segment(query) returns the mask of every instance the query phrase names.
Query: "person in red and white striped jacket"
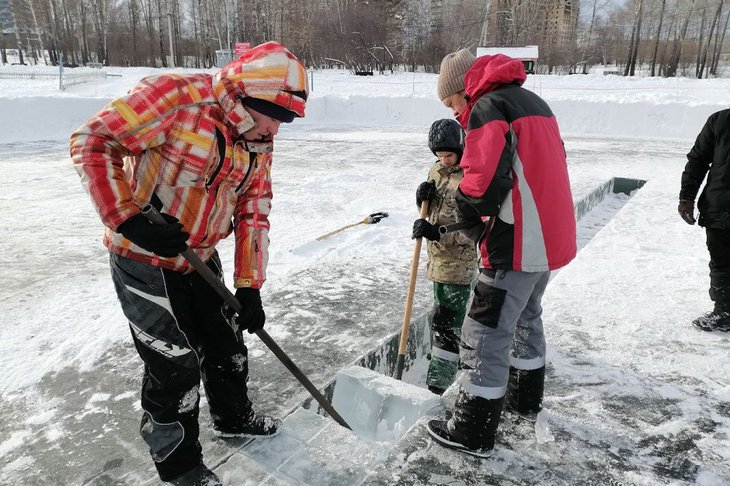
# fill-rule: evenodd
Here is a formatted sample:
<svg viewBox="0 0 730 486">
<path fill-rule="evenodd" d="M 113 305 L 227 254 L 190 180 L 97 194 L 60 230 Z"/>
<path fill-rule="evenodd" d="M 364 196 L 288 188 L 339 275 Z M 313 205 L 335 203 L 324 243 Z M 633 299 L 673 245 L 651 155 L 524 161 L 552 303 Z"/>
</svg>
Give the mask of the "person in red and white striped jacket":
<svg viewBox="0 0 730 486">
<path fill-rule="evenodd" d="M 168 73 L 145 78 L 126 95 L 111 102 L 71 136 L 70 151 L 74 165 L 105 227 L 104 244 L 109 249 L 113 280 L 137 349 L 145 365 L 142 398 L 143 413 L 141 434 L 147 443 L 161 479 L 182 485 L 205 479 L 217 485 L 215 475 L 203 465 L 197 422 L 200 379 L 204 384 L 216 433 L 223 436 L 269 436 L 277 432 L 280 421 L 254 412 L 247 395 L 248 357 L 241 330 L 253 332 L 264 327 L 265 317 L 259 290 L 266 280 L 273 140 L 281 124 L 304 116 L 308 90 L 304 65 L 280 44 L 271 42 L 255 47 L 213 75 Z M 234 317 L 216 294 L 180 254 L 188 246 L 222 278 L 221 264 L 216 249 L 217 242 L 235 233 L 234 282 L 237 297 L 245 311 Z M 158 208 L 169 224 L 153 225 L 139 209 L 149 204 Z"/>
<path fill-rule="evenodd" d="M 534 420 L 541 409 L 545 372 L 545 346 L 541 302 L 551 271 L 567 265 L 576 255 L 576 225 L 565 152 L 556 118 L 545 101 L 522 86 L 526 78 L 523 62 L 503 55 L 475 57 L 467 50 L 462 50 L 444 57 L 438 82 L 439 96 L 467 131 L 461 166 L 465 172 L 456 195 L 457 220 L 488 222 L 476 228 L 482 264 L 470 307 L 462 327 L 460 358 L 465 375 L 461 383 L 453 417 L 448 421 L 432 420 L 428 426 L 429 433 L 441 444 L 480 457 L 491 455 L 503 407 L 523 418 Z"/>
</svg>

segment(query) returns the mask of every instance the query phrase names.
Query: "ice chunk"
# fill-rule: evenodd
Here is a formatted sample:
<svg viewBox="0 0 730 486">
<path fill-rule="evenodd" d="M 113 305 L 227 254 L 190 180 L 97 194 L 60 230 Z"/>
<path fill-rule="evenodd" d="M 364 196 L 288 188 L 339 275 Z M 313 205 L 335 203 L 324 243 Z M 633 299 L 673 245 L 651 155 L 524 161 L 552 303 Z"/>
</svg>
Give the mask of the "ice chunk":
<svg viewBox="0 0 730 486">
<path fill-rule="evenodd" d="M 535 425 L 536 440 L 538 444 L 542 444 L 547 442 L 551 442 L 555 440 L 549 426 L 545 410 L 543 410 L 538 413 L 537 418 Z"/>
<path fill-rule="evenodd" d="M 333 406 L 358 435 L 369 440 L 385 442 L 395 442 L 409 430 L 422 415 L 435 414 L 441 406 L 440 398 L 429 391 L 394 379 L 365 368 L 354 366 L 340 371 L 337 375 L 333 399 Z"/>
</svg>

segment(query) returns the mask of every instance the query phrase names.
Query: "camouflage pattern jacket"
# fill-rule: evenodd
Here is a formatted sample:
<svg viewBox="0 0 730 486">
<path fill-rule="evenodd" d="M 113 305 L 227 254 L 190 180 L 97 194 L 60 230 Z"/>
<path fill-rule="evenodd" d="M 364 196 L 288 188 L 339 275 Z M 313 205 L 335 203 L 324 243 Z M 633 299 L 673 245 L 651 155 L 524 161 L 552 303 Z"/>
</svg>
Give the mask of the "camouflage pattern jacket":
<svg viewBox="0 0 730 486">
<path fill-rule="evenodd" d="M 428 261 L 427 266 L 427 275 L 430 280 L 441 283 L 469 285 L 475 277 L 478 266 L 477 251 L 475 244 L 461 232 L 453 232 L 442 236 L 438 242 L 432 241 L 427 242 Z M 456 206 L 455 195 L 463 176 L 463 171 L 459 166 L 449 167 L 437 161 L 430 170 L 428 176 L 428 180 L 434 180 L 438 196 L 436 200 L 430 201 L 428 219 L 434 226 L 455 223 L 454 213 Z"/>
</svg>

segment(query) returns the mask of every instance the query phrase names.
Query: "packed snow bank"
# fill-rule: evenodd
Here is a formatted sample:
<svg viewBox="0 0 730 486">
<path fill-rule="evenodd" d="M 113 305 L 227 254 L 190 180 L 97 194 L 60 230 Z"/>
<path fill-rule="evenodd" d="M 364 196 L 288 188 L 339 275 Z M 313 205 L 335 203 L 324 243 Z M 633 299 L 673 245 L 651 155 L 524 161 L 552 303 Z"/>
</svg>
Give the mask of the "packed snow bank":
<svg viewBox="0 0 730 486">
<path fill-rule="evenodd" d="M 19 143 L 39 141 L 51 141 L 68 139 L 71 133 L 79 127 L 92 115 L 112 99 L 105 100 L 96 98 L 39 96 L 37 97 L 0 98 L 0 143 Z"/>
<path fill-rule="evenodd" d="M 617 103 L 606 101 L 569 101 L 551 101 L 550 105 L 558 120 L 563 135 L 578 136 L 598 136 L 643 139 L 653 139 L 694 140 L 709 116 L 714 112 L 727 108 L 726 105 L 655 104 L 648 102 L 634 102 Z"/>
<path fill-rule="evenodd" d="M 658 105 L 647 102 L 634 103 L 555 101 L 550 103 L 564 135 L 664 139 L 694 139 L 709 115 L 727 107 L 722 105 Z M 435 99 L 410 97 L 396 98 L 351 95 L 312 98 L 308 105 L 307 117 L 302 121 L 296 121 L 292 128 L 314 125 L 359 127 L 366 128 L 394 126 L 400 127 L 407 126 L 422 127 L 425 131 L 435 119 L 449 117 L 449 112 Z M 66 139 L 93 114 L 109 102 L 112 98 L 26 97 L 20 98 L 0 98 L 0 143 L 14 143 Z"/>
<path fill-rule="evenodd" d="M 549 102 L 565 135 L 575 135 L 688 140 L 694 138 L 709 115 L 730 105 L 730 79 L 696 80 L 692 79 L 632 78 L 595 76 L 530 76 L 524 86 L 540 95 Z M 309 80 L 313 87 L 305 120 L 295 122 L 294 129 L 308 125 L 322 125 L 370 127 L 408 126 L 426 129 L 435 119 L 451 116 L 436 96 L 436 75 L 424 73 L 398 73 L 383 76 L 361 77 L 339 70 L 316 71 Z M 113 68 L 119 76 L 71 87 L 65 92 L 58 92 L 57 83 L 51 80 L 0 79 L 0 143 L 66 139 L 73 130 L 115 97 L 124 94 L 144 76 L 164 72 L 148 68 Z"/>
<path fill-rule="evenodd" d="M 53 141 L 66 139 L 91 116 L 110 102 L 114 98 L 57 97 L 48 96 L 29 97 L 0 98 L 0 143 L 14 143 L 38 141 Z M 405 97 L 405 98 L 329 95 L 321 97 L 313 97 L 307 105 L 307 117 L 303 120 L 305 125 L 340 125 L 369 127 L 392 126 L 421 126 L 427 129 L 434 120 L 450 116 L 449 112 L 437 99 Z M 302 125 L 302 121 L 297 121 L 292 127 L 296 128 Z"/>
</svg>

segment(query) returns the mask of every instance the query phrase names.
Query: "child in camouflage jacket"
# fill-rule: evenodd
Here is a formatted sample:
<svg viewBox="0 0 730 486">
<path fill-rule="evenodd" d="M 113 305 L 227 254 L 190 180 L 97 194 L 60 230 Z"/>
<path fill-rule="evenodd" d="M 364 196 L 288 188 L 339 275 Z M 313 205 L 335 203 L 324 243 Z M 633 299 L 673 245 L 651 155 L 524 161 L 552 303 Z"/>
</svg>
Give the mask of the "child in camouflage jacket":
<svg viewBox="0 0 730 486">
<path fill-rule="evenodd" d="M 478 264 L 475 242 L 459 231 L 439 234 L 439 226 L 455 223 L 454 213 L 456 206 L 454 196 L 463 177 L 463 171 L 459 165 L 464 146 L 464 133 L 457 120 L 441 119 L 433 123 L 429 132 L 429 148 L 439 158 L 429 171 L 427 181 L 420 184 L 416 192 L 416 201 L 420 208 L 423 201 L 429 201 L 428 220 L 419 219 L 414 222 L 412 238 L 425 237 L 428 241 L 427 246 L 428 257 L 427 276 L 433 282 L 434 296 L 434 307 L 431 319 L 431 339 L 432 345 L 431 358 L 427 374 L 427 386 L 433 393 L 442 394 L 453 382 L 458 368 L 460 334 L 471 290 L 471 285 L 476 275 Z"/>
</svg>

